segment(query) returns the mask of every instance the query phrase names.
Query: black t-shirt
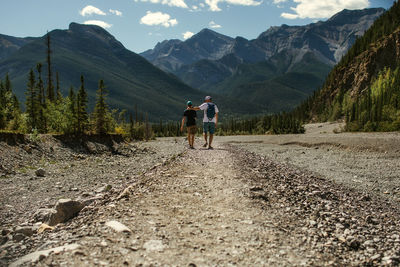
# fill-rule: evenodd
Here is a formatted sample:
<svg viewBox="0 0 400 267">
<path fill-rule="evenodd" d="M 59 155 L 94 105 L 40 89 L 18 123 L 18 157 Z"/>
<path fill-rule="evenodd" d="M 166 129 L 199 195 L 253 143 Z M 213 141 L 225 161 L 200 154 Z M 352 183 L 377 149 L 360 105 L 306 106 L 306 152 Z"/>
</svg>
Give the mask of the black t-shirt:
<svg viewBox="0 0 400 267">
<path fill-rule="evenodd" d="M 186 126 L 191 126 L 196 125 L 196 122 L 197 114 L 195 110 L 185 110 L 183 116 L 187 117 L 187 118 Z"/>
</svg>

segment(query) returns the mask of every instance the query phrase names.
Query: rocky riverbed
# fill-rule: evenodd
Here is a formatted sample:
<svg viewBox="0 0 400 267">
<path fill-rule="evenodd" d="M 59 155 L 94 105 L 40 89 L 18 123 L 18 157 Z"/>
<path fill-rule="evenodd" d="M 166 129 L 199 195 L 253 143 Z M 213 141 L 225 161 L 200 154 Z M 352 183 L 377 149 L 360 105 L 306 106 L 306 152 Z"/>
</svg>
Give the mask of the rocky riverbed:
<svg viewBox="0 0 400 267">
<path fill-rule="evenodd" d="M 312 132 L 302 136 L 283 136 L 275 143 L 260 138 L 280 138 L 276 137 L 217 137 L 214 150 L 198 149 L 201 139 L 196 140 L 197 150 L 187 150 L 184 138 L 166 138 L 145 143 L 93 142 L 82 151 L 48 140 L 27 152 L 26 144 L 0 144 L 3 175 L 0 180 L 1 192 L 0 226 L 1 230 L 0 265 L 25 266 L 186 266 L 232 265 L 245 266 L 338 266 L 382 265 L 393 266 L 400 264 L 400 233 L 397 226 L 400 218 L 399 205 L 395 194 L 388 194 L 375 189 L 367 190 L 344 177 L 336 178 L 295 162 L 288 151 L 285 158 L 277 149 L 314 149 L 323 155 L 332 150 L 340 154 L 367 153 L 363 148 L 354 148 L 332 140 L 337 134 Z M 34 215 L 40 209 L 53 209 L 53 218 L 63 218 L 61 222 Z M 70 205 L 79 209 L 72 219 L 65 219 L 64 207 Z M 302 155 L 317 166 L 323 162 L 315 159 L 315 154 L 292 153 Z M 380 147 L 372 153 L 395 156 L 395 149 L 386 152 Z M 314 135 L 326 135 L 329 151 Z M 395 188 L 398 179 L 387 179 L 383 186 Z M 327 165 L 337 158 L 327 156 Z M 335 174 L 339 177 L 343 173 L 338 166 Z M 44 170 L 44 176 L 37 174 L 38 169 Z M 386 142 L 377 140 L 367 145 Z M 312 142 L 319 143 L 316 150 Z M 355 160 L 353 171 L 357 171 Z M 313 125 L 313 129 L 323 128 Z"/>
</svg>

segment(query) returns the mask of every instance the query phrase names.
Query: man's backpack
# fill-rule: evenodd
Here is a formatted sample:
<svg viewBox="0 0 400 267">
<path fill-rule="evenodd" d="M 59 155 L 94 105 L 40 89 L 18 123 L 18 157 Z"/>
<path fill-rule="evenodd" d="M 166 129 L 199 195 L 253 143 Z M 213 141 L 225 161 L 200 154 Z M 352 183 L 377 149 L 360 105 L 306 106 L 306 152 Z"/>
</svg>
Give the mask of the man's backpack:
<svg viewBox="0 0 400 267">
<path fill-rule="evenodd" d="M 211 103 L 206 103 L 208 104 L 207 111 L 207 116 L 209 121 L 213 121 L 212 120 L 215 116 L 216 112 L 215 111 L 215 104 Z"/>
</svg>

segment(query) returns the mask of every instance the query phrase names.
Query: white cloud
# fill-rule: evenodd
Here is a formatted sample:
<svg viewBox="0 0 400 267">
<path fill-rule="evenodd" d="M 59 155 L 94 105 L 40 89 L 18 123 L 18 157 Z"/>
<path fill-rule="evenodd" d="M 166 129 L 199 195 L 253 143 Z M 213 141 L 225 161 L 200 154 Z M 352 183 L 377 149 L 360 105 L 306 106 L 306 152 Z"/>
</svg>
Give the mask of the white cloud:
<svg viewBox="0 0 400 267">
<path fill-rule="evenodd" d="M 107 14 L 98 8 L 91 5 L 89 5 L 85 7 L 79 12 L 81 16 L 87 16 L 95 14 L 98 15 L 105 15 Z"/>
<path fill-rule="evenodd" d="M 281 17 L 288 19 L 294 19 L 301 18 L 299 19 L 310 18 L 314 19 L 319 18 L 328 18 L 341 11 L 344 9 L 363 9 L 369 7 L 369 0 L 292 0 L 298 5 L 295 7 L 291 7 L 294 13 L 282 13 Z M 280 0 L 273 0 L 278 1 Z"/>
<path fill-rule="evenodd" d="M 294 19 L 298 18 L 298 15 L 296 14 L 287 13 L 283 12 L 285 13 L 281 13 L 281 17 L 285 18 L 286 19 Z"/>
<path fill-rule="evenodd" d="M 188 7 L 184 0 L 135 0 L 135 2 L 149 2 L 155 4 L 160 4 L 167 5 L 173 7 L 188 8 Z"/>
<path fill-rule="evenodd" d="M 213 29 L 217 28 L 221 28 L 222 26 L 218 24 L 217 25 L 214 21 L 210 21 L 209 26 L 211 28 L 215 28 Z"/>
<path fill-rule="evenodd" d="M 195 34 L 192 32 L 188 31 L 184 33 L 182 33 L 183 37 L 185 40 L 190 38 Z"/>
<path fill-rule="evenodd" d="M 112 27 L 112 25 L 100 20 L 87 20 L 89 21 L 85 21 L 84 24 L 89 25 L 96 25 L 106 29 Z"/>
<path fill-rule="evenodd" d="M 224 2 L 228 4 L 246 6 L 257 6 L 261 4 L 262 2 L 261 0 L 260 2 L 253 0 L 205 0 L 205 2 L 209 7 L 210 11 L 214 11 L 214 12 L 218 11 L 222 11 L 221 10 L 218 5 L 219 3 L 223 3 Z"/>
<path fill-rule="evenodd" d="M 288 1 L 286 0 L 274 0 L 273 2 L 274 4 L 278 4 L 283 3 Z"/>
<path fill-rule="evenodd" d="M 122 16 L 122 12 L 118 10 L 109 9 L 109 12 L 113 14 L 118 16 Z"/>
<path fill-rule="evenodd" d="M 178 24 L 178 21 L 175 19 L 171 19 L 170 15 L 168 14 L 163 13 L 159 12 L 155 12 L 147 11 L 145 16 L 141 18 L 140 23 L 143 24 L 147 25 L 152 26 L 160 25 L 166 27 L 174 26 Z"/>
</svg>

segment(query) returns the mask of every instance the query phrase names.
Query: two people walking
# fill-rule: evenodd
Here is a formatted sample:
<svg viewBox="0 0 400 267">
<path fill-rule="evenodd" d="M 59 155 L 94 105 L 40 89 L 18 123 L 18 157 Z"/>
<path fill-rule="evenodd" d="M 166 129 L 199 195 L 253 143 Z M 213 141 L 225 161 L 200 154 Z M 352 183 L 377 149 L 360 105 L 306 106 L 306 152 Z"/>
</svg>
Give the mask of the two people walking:
<svg viewBox="0 0 400 267">
<path fill-rule="evenodd" d="M 187 108 L 184 113 L 182 120 L 181 127 L 181 131 L 183 131 L 184 124 L 186 119 L 186 123 L 188 135 L 189 148 L 194 149 L 194 140 L 196 132 L 197 132 L 196 121 L 197 116 L 196 111 L 200 110 L 204 110 L 203 123 L 203 134 L 205 142 L 204 147 L 209 149 L 213 149 L 212 145 L 214 133 L 216 128 L 218 124 L 218 115 L 219 111 L 217 106 L 212 102 L 211 96 L 206 96 L 203 104 L 199 106 L 194 107 L 191 101 L 187 101 Z"/>
</svg>

